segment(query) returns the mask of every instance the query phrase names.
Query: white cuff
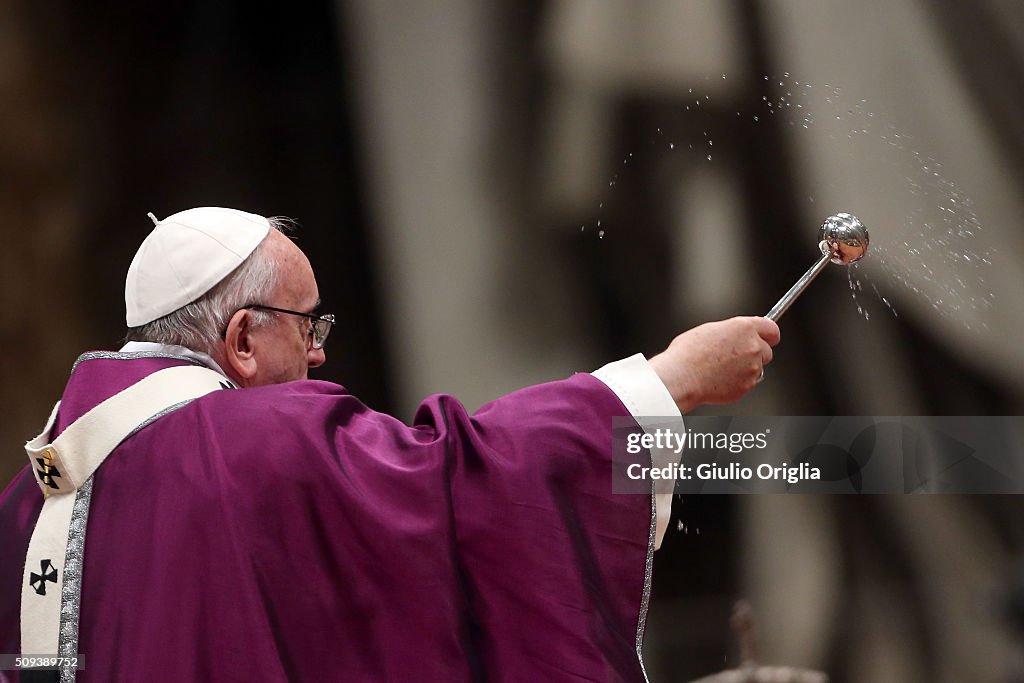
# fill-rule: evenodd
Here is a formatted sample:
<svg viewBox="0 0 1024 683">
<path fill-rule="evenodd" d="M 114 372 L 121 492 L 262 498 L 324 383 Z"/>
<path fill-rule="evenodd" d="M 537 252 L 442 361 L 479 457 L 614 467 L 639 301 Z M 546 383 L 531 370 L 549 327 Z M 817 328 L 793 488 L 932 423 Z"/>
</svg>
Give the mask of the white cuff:
<svg viewBox="0 0 1024 683">
<path fill-rule="evenodd" d="M 636 354 L 628 358 L 610 363 L 591 373 L 615 393 L 644 431 L 650 434 L 656 428 L 672 427 L 676 433 L 684 433 L 682 416 L 668 390 L 642 354 Z M 656 530 L 655 549 L 659 549 L 669 524 L 673 494 L 668 492 L 655 494 Z M 651 449 L 652 467 L 663 468 L 680 459 L 680 455 L 670 448 L 662 449 Z M 679 424 L 666 424 L 676 420 Z"/>
</svg>

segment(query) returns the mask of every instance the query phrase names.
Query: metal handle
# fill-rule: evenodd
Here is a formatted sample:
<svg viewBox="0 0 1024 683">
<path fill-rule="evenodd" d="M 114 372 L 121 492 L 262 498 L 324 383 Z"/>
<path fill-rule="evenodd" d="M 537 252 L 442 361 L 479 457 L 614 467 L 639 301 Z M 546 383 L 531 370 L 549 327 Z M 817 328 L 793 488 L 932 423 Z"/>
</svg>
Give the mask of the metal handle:
<svg viewBox="0 0 1024 683">
<path fill-rule="evenodd" d="M 790 306 L 803 292 L 808 286 L 821 272 L 829 262 L 831 257 L 831 253 L 824 253 L 821 257 L 793 286 L 775 305 L 765 317 L 776 322 L 783 315 Z"/>
</svg>

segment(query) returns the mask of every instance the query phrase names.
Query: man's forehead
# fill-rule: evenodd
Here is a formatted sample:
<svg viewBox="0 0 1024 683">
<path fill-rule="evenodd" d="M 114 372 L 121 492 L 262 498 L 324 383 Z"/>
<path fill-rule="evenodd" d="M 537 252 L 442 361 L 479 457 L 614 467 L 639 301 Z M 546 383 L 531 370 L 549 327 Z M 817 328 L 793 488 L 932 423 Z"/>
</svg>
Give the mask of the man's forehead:
<svg viewBox="0 0 1024 683">
<path fill-rule="evenodd" d="M 283 234 L 277 233 L 279 240 L 275 238 L 274 252 L 273 256 L 279 268 L 278 279 L 278 296 L 287 297 L 292 305 L 301 306 L 307 311 L 319 305 L 320 298 L 318 289 L 311 265 L 303 252 Z"/>
</svg>

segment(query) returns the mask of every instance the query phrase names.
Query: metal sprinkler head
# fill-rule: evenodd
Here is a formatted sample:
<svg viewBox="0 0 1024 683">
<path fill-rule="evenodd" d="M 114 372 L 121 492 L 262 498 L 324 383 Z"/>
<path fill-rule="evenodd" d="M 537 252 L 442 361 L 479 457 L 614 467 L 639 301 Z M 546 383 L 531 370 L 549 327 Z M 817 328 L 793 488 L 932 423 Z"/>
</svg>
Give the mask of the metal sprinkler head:
<svg viewBox="0 0 1024 683">
<path fill-rule="evenodd" d="M 866 226 L 854 215 L 847 213 L 838 213 L 827 218 L 819 230 L 819 248 L 823 254 L 828 254 L 832 263 L 843 265 L 847 265 L 857 262 L 865 255 L 869 245 L 869 236 Z"/>
<path fill-rule="evenodd" d="M 777 303 L 765 317 L 777 321 L 795 300 L 820 273 L 829 262 L 842 265 L 850 265 L 860 260 L 866 253 L 869 242 L 867 227 L 856 217 L 848 213 L 837 213 L 827 218 L 819 230 L 819 246 L 822 256 Z"/>
</svg>

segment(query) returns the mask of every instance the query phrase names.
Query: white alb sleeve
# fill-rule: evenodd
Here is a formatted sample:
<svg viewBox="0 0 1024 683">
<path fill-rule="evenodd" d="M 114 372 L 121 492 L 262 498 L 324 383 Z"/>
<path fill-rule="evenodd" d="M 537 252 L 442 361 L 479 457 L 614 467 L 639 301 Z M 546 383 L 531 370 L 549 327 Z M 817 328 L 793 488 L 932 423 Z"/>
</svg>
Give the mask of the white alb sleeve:
<svg viewBox="0 0 1024 683">
<path fill-rule="evenodd" d="M 591 373 L 615 393 L 641 427 L 648 433 L 648 426 L 666 427 L 666 421 L 678 420 L 678 425 L 671 425 L 676 433 L 684 433 L 682 416 L 668 390 L 642 354 L 636 354 L 628 358 L 610 363 Z M 669 492 L 655 494 L 656 522 L 655 549 L 659 549 L 669 524 L 673 494 Z M 652 467 L 662 468 L 679 461 L 680 455 L 670 448 L 651 448 Z"/>
</svg>

